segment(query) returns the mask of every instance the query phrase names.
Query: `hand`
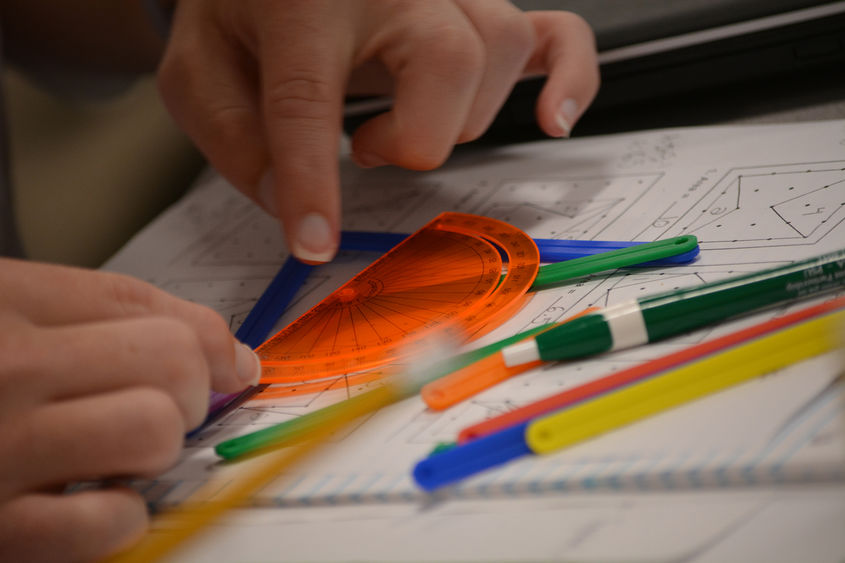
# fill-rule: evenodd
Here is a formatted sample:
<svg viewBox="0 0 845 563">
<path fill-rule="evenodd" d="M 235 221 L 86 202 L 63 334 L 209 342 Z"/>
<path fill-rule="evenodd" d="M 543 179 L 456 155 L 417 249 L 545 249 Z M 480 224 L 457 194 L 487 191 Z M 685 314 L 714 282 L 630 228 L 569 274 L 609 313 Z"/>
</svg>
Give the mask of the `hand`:
<svg viewBox="0 0 845 563">
<path fill-rule="evenodd" d="M 539 124 L 550 136 L 565 136 L 595 96 L 599 80 L 593 36 L 585 21 L 567 12 L 521 12 L 503 0 L 301 0 L 281 2 L 274 0 L 179 0 L 172 35 L 158 74 L 160 91 L 173 116 L 225 178 L 281 220 L 291 252 L 304 261 L 325 262 L 335 254 L 339 237 L 340 211 L 337 150 L 341 129 L 343 100 L 347 93 L 393 94 L 393 108 L 362 125 L 352 139 L 353 156 L 362 167 L 392 164 L 418 170 L 432 169 L 443 163 L 455 144 L 475 139 L 486 130 L 517 79 L 526 74 L 548 74 L 548 79 L 535 107 Z"/>
<path fill-rule="evenodd" d="M 207 412 L 210 386 L 222 392 L 234 392 L 257 382 L 260 370 L 254 353 L 232 337 L 224 320 L 210 309 L 180 300 L 138 280 L 116 274 L 0 259 L 0 561 L 99 559 L 135 541 L 146 529 L 147 513 L 140 495 L 122 486 L 62 495 L 62 486 L 77 481 L 156 475 L 171 466 L 180 454 L 185 433 L 202 422 Z"/>
</svg>

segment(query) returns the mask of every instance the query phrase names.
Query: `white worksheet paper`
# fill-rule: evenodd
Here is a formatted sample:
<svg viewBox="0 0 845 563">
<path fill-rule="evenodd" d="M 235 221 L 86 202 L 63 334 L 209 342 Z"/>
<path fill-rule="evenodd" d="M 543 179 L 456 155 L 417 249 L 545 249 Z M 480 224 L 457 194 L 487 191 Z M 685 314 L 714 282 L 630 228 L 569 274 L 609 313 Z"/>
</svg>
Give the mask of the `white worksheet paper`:
<svg viewBox="0 0 845 563">
<path fill-rule="evenodd" d="M 451 526 L 475 528 L 472 515 L 497 507 L 489 516 L 477 516 L 481 530 L 506 528 L 514 517 L 543 530 L 544 513 L 563 509 L 571 531 L 594 521 L 621 538 L 639 526 L 657 525 L 671 510 L 663 505 L 668 490 L 721 492 L 706 505 L 698 526 L 679 518 L 676 526 L 685 530 L 658 551 L 642 537 L 618 554 L 652 561 L 705 554 L 737 521 L 745 521 L 772 501 L 771 484 L 839 486 L 845 475 L 843 405 L 831 383 L 841 369 L 841 357 L 827 355 L 678 408 L 550 456 L 525 458 L 472 478 L 432 498 L 416 489 L 409 472 L 439 442 L 453 440 L 463 427 L 559 391 L 806 305 L 795 304 L 692 333 L 662 343 L 579 362 L 552 364 L 520 375 L 443 412 L 430 411 L 419 398 L 411 398 L 367 417 L 335 438 L 326 448 L 264 489 L 251 501 L 261 507 L 284 507 L 284 515 L 242 516 L 252 531 L 287 521 L 286 527 L 315 540 L 325 522 L 309 525 L 308 515 L 318 507 L 342 520 L 357 509 L 402 523 L 403 534 L 423 533 L 407 521 L 417 518 L 424 530 L 440 517 Z M 571 140 L 551 140 L 499 148 L 461 150 L 440 170 L 423 173 L 391 168 L 360 170 L 344 158 L 341 164 L 345 229 L 413 232 L 442 211 L 459 211 L 503 219 L 537 238 L 648 241 L 685 234 L 697 235 L 702 253 L 694 263 L 666 268 L 631 269 L 587 277 L 538 293 L 508 322 L 470 346 L 478 346 L 532 327 L 555 321 L 593 305 L 602 305 L 780 265 L 845 247 L 845 122 L 661 130 Z M 277 223 L 213 173 L 132 241 L 105 266 L 140 277 L 184 298 L 211 306 L 228 320 L 234 332 L 287 256 Z M 160 479 L 138 484 L 153 506 L 167 506 L 189 497 L 210 479 L 222 488 L 238 469 L 217 464 L 211 447 L 225 439 L 286 421 L 371 388 L 346 384 L 342 379 L 322 392 L 278 399 L 254 399 L 187 441 L 183 461 Z M 315 269 L 277 325 L 278 329 L 304 312 L 375 257 L 361 252 L 343 252 L 334 263 Z M 515 559 L 520 552 L 530 559 L 567 557 L 599 560 L 615 559 L 602 547 L 601 534 L 589 534 L 575 547 L 562 536 L 559 543 L 512 538 Z M 491 558 L 446 533 L 444 546 L 429 556 L 455 559 Z M 570 495 L 599 501 L 616 492 L 625 499 L 622 513 L 615 501 L 595 505 L 595 515 L 580 517 Z M 398 545 L 389 542 L 382 550 L 349 551 L 350 558 L 399 559 Z M 313 551 L 313 559 L 334 559 L 330 545 Z M 724 492 L 734 488 L 758 488 L 744 497 L 734 497 Z M 845 551 L 840 539 L 832 535 L 829 552 Z M 293 560 L 308 559 L 307 552 L 289 551 Z M 706 506 L 713 506 L 713 525 L 707 525 Z M 642 507 L 645 520 L 629 517 Z M 470 546 L 480 540 L 467 530 Z M 776 522 L 776 509 L 766 512 Z"/>
</svg>

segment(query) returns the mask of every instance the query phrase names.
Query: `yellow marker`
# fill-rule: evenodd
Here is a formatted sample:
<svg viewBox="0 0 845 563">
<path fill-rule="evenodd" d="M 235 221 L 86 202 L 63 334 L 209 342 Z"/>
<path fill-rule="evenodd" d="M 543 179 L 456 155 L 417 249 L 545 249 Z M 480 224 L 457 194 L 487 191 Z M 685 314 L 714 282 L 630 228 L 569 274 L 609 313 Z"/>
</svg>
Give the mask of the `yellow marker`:
<svg viewBox="0 0 845 563">
<path fill-rule="evenodd" d="M 833 350 L 839 346 L 838 330 L 845 322 L 845 311 L 840 311 L 777 332 L 658 376 L 593 400 L 538 419 L 531 423 L 526 430 L 526 441 L 529 448 L 537 454 L 549 453 L 645 418 L 709 394 L 763 375 L 801 361 Z"/>
</svg>

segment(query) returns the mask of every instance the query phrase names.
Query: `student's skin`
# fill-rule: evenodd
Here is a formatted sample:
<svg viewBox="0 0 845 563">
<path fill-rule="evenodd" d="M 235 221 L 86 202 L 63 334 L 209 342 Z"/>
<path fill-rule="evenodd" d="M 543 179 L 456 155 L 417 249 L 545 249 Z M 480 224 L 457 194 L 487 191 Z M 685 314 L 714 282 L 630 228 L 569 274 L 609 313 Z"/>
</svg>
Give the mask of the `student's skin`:
<svg viewBox="0 0 845 563">
<path fill-rule="evenodd" d="M 175 119 L 221 174 L 280 221 L 291 251 L 301 259 L 323 263 L 335 254 L 341 221 L 337 153 L 346 94 L 392 94 L 393 109 L 363 124 L 352 137 L 353 156 L 362 167 L 394 165 L 423 171 L 443 164 L 456 144 L 475 139 L 486 130 L 514 83 L 524 75 L 545 74 L 549 78 L 536 103 L 538 125 L 551 137 L 565 136 L 591 102 L 599 83 L 593 35 L 581 18 L 564 12 L 521 12 L 504 0 L 179 0 L 166 49 L 148 26 L 139 0 L 68 2 L 45 0 L 0 0 L 5 45 L 11 57 L 29 65 L 47 62 L 105 70 L 157 68 L 162 98 Z M 138 494 L 118 486 L 67 495 L 59 494 L 67 482 L 156 475 L 175 463 L 186 432 L 202 422 L 210 388 L 232 393 L 256 382 L 260 370 L 253 353 L 234 340 L 221 317 L 207 308 L 179 300 L 139 280 L 116 274 L 0 259 L 0 560 L 93 560 L 127 547 L 141 536 L 149 523 L 144 504 Z"/>
</svg>

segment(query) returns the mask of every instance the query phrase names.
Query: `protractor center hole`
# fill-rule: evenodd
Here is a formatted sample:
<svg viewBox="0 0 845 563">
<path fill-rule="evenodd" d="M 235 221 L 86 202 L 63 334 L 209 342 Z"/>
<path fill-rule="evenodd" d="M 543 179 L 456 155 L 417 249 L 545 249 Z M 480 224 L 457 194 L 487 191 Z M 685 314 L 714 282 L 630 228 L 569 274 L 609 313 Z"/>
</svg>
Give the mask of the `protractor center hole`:
<svg viewBox="0 0 845 563">
<path fill-rule="evenodd" d="M 345 304 L 369 300 L 383 292 L 385 286 L 380 279 L 365 279 L 357 283 L 344 287 L 337 291 L 336 296 L 339 302 Z"/>
</svg>

